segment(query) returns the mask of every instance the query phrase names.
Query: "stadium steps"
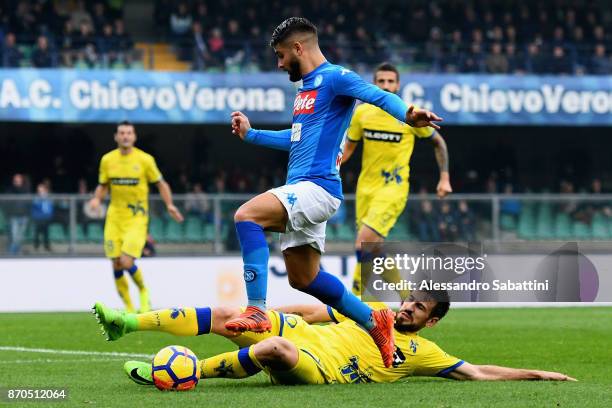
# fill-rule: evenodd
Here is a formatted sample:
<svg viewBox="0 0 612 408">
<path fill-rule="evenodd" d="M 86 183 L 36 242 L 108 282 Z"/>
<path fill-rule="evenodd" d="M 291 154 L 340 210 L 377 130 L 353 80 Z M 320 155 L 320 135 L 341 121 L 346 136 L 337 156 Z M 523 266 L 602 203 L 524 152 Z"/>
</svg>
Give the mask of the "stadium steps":
<svg viewBox="0 0 612 408">
<path fill-rule="evenodd" d="M 181 61 L 177 57 L 170 44 L 164 43 L 155 43 L 151 44 L 139 42 L 135 44 L 135 47 L 143 52 L 144 65 L 145 69 L 151 69 L 157 71 L 189 71 L 191 67 L 190 63 Z"/>
</svg>

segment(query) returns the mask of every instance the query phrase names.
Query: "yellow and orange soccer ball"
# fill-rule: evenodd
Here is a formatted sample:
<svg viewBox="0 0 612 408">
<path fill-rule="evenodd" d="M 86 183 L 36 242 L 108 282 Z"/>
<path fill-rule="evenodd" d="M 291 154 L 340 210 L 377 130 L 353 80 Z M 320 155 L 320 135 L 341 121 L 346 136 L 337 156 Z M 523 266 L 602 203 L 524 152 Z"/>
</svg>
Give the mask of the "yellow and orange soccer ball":
<svg viewBox="0 0 612 408">
<path fill-rule="evenodd" d="M 183 391 L 193 389 L 198 383 L 200 376 L 200 372 L 197 358 L 193 352 L 187 348 L 182 346 L 175 345 L 162 348 L 154 357 L 152 363 L 152 374 L 155 385 L 159 390 L 164 390 Z"/>
</svg>

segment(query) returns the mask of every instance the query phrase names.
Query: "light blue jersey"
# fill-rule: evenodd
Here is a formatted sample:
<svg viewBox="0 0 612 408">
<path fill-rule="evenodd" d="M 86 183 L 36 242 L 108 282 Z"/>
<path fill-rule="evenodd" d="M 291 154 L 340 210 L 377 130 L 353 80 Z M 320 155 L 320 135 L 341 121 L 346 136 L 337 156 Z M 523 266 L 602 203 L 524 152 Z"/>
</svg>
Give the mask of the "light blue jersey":
<svg viewBox="0 0 612 408">
<path fill-rule="evenodd" d="M 357 74 L 340 66 L 325 62 L 303 77 L 303 86 L 299 88 L 294 103 L 292 128 L 279 131 L 267 131 L 251 129 L 247 134 L 245 140 L 252 143 L 289 151 L 289 158 L 287 184 L 294 184 L 301 181 L 310 181 L 322 187 L 334 197 L 342 199 L 342 189 L 339 171 L 343 153 L 345 136 L 357 99 L 379 107 L 401 121 L 405 121 L 407 106 L 397 95 L 384 91 L 365 81 Z"/>
</svg>

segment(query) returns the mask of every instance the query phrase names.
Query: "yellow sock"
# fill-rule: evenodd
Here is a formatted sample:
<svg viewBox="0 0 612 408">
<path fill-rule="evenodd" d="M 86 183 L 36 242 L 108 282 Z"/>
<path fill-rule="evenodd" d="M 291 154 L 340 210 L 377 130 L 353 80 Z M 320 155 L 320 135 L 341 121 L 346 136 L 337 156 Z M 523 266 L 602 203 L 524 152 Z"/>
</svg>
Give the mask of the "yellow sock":
<svg viewBox="0 0 612 408">
<path fill-rule="evenodd" d="M 139 289 L 141 291 L 146 289 L 141 268 L 135 265 L 134 263 L 133 267 L 128 270 L 133 280 Z"/>
<path fill-rule="evenodd" d="M 402 279 L 399 270 L 395 267 L 385 270 L 382 275 L 383 280 L 390 283 L 399 283 Z M 411 292 L 407 289 L 397 291 L 402 301 L 407 299 L 410 293 Z"/>
<path fill-rule="evenodd" d="M 180 336 L 193 336 L 210 333 L 212 322 L 212 313 L 211 308 L 193 308 L 177 308 L 158 310 L 136 315 L 137 325 L 137 330 L 142 331 L 157 331 L 164 332 Z"/>
<path fill-rule="evenodd" d="M 122 275 L 119 277 L 115 277 L 115 284 L 118 292 L 126 307 L 127 312 L 128 311 L 133 313 L 134 309 L 129 292 L 128 281 L 126 276 Z"/>
<path fill-rule="evenodd" d="M 263 367 L 256 358 L 253 351 L 253 347 L 241 349 L 237 351 L 223 353 L 200 361 L 201 378 L 213 378 L 218 377 L 239 379 L 254 375 L 263 369 Z"/>
<path fill-rule="evenodd" d="M 359 261 L 358 260 L 354 271 L 353 278 L 352 293 L 356 295 L 357 296 L 361 296 L 361 286 L 362 282 L 361 271 L 362 271 L 361 266 L 361 262 Z"/>
</svg>

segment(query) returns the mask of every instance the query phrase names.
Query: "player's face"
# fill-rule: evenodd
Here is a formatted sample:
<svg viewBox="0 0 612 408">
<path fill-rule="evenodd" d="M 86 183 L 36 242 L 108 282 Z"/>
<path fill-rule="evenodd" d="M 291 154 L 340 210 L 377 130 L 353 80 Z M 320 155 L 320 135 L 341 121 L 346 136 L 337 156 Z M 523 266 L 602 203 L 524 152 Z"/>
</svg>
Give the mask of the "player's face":
<svg viewBox="0 0 612 408">
<path fill-rule="evenodd" d="M 120 147 L 125 148 L 129 148 L 133 147 L 136 140 L 136 136 L 134 127 L 130 125 L 120 125 L 117 129 L 115 136 L 115 140 Z"/>
<path fill-rule="evenodd" d="M 415 298 L 412 294 L 407 301 L 403 302 L 397 314 L 396 313 L 395 326 L 396 330 L 404 332 L 417 332 L 423 328 L 433 326 L 439 319 L 436 317 L 431 318 L 430 315 L 432 310 L 436 304 L 436 300 L 426 301 L 421 297 Z"/>
<path fill-rule="evenodd" d="M 296 82 L 302 79 L 302 76 L 297 52 L 294 47 L 287 46 L 286 44 L 279 44 L 274 48 L 277 59 L 277 64 L 278 68 L 284 70 L 289 74 L 289 78 L 291 82 Z"/>
<path fill-rule="evenodd" d="M 393 93 L 397 93 L 399 89 L 400 84 L 399 83 L 398 77 L 396 73 L 392 71 L 378 71 L 375 75 L 375 85 L 384 90 Z"/>
</svg>

